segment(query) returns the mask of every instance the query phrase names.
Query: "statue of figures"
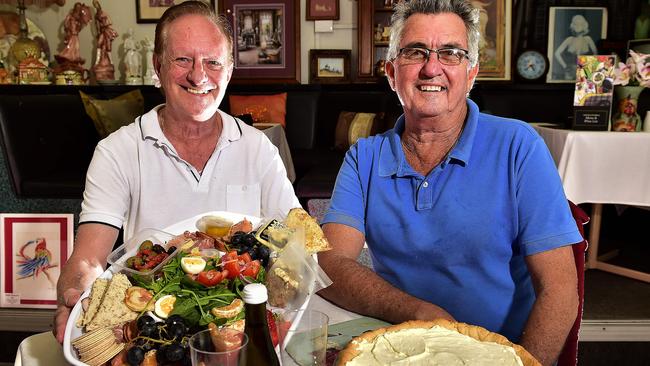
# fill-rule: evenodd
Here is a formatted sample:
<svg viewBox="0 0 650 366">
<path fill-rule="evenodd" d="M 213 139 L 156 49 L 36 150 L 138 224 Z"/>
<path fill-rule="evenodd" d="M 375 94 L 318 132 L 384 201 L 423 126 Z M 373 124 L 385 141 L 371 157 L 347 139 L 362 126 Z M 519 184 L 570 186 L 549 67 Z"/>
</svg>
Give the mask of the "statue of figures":
<svg viewBox="0 0 650 366">
<path fill-rule="evenodd" d="M 80 67 L 86 61 L 80 57 L 79 46 L 79 31 L 90 22 L 91 18 L 90 8 L 86 5 L 79 2 L 75 4 L 66 17 L 64 21 L 64 30 L 65 34 L 64 43 L 64 48 L 55 57 L 59 64 L 72 64 Z"/>
<path fill-rule="evenodd" d="M 134 37 L 134 30 L 130 28 L 124 40 L 124 53 L 125 51 L 124 61 L 126 69 L 125 79 L 125 83 L 131 85 L 138 85 L 142 84 L 141 63 L 141 58 L 139 54 L 141 47 L 141 45 L 137 43 Z"/>
<path fill-rule="evenodd" d="M 118 34 L 112 27 L 112 22 L 108 15 L 102 8 L 98 0 L 93 0 L 93 4 L 96 10 L 95 18 L 95 22 L 97 34 L 97 45 L 95 65 L 92 67 L 98 82 L 112 82 L 114 79 L 114 67 L 111 60 L 112 43 L 115 38 L 117 38 Z"/>
<path fill-rule="evenodd" d="M 153 41 L 146 36 L 145 39 L 141 42 L 146 52 L 145 57 L 146 70 L 144 74 L 143 81 L 145 85 L 155 85 L 154 79 L 155 71 L 153 64 L 153 54 L 155 45 Z"/>
</svg>

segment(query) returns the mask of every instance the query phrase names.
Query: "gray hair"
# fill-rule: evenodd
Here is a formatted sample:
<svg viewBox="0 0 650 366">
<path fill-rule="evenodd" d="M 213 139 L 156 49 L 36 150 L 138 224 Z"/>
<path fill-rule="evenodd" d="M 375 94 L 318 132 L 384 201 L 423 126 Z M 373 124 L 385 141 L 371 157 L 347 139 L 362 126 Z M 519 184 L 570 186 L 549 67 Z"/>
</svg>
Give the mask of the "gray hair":
<svg viewBox="0 0 650 366">
<path fill-rule="evenodd" d="M 391 18 L 391 24 L 390 39 L 387 58 L 391 60 L 395 59 L 398 55 L 400 42 L 403 36 L 403 32 L 406 21 L 411 15 L 418 14 L 428 14 L 451 13 L 458 15 L 463 21 L 466 28 L 469 60 L 472 67 L 476 66 L 478 60 L 480 33 L 479 9 L 477 9 L 472 5 L 470 0 L 412 0 L 410 1 L 402 1 L 395 6 L 395 10 Z"/>
</svg>

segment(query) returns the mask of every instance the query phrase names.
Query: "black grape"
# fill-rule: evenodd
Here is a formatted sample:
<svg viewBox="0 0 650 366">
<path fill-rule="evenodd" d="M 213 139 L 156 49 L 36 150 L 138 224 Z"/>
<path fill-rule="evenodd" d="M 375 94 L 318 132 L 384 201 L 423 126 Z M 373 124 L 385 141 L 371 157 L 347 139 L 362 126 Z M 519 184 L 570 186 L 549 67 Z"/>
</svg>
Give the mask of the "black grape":
<svg viewBox="0 0 650 366">
<path fill-rule="evenodd" d="M 144 351 L 141 349 L 137 347 L 132 347 L 127 353 L 127 361 L 129 365 L 136 366 L 140 364 L 144 359 Z"/>
</svg>

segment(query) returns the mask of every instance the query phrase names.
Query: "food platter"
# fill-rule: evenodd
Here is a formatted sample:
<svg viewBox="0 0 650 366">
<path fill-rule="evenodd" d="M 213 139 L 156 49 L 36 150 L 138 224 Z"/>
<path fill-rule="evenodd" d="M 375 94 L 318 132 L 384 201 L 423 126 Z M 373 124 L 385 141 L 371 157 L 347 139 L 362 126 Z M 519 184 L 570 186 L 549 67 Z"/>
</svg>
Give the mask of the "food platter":
<svg viewBox="0 0 650 366">
<path fill-rule="evenodd" d="M 81 300 L 88 297 L 91 289 L 87 288 L 81 296 L 79 301 L 75 305 L 72 310 L 66 326 L 64 337 L 63 348 L 64 355 L 66 359 L 70 364 L 78 366 L 84 366 L 85 364 L 79 360 L 71 342 L 82 335 L 82 329 L 76 326 L 77 319 L 81 316 L 82 310 L 82 305 Z M 197 230 L 196 223 L 199 219 L 205 216 L 217 216 L 235 222 L 239 222 L 245 218 L 251 222 L 254 228 L 258 227 L 263 219 L 253 216 L 227 212 L 223 211 L 211 211 L 186 219 L 162 229 L 163 232 L 169 233 L 175 235 L 181 234 L 185 231 L 193 231 Z M 110 279 L 114 274 L 113 270 L 118 271 L 118 266 L 111 266 L 98 277 L 101 278 Z M 131 252 L 124 255 L 129 256 L 135 253 Z"/>
</svg>

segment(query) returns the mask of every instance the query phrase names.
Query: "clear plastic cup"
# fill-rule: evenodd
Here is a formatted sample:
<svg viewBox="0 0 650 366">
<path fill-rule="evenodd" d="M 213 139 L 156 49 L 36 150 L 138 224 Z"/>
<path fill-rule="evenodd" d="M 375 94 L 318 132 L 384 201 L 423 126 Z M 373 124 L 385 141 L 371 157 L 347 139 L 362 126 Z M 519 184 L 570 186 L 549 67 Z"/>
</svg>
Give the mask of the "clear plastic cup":
<svg viewBox="0 0 650 366">
<path fill-rule="evenodd" d="M 193 335 L 189 341 L 191 361 L 192 365 L 197 366 L 232 366 L 243 365 L 245 362 L 245 350 L 248 344 L 248 338 L 246 334 L 237 330 L 228 328 L 216 329 L 218 341 L 214 342 L 211 334 L 211 330 L 204 330 Z"/>
</svg>

